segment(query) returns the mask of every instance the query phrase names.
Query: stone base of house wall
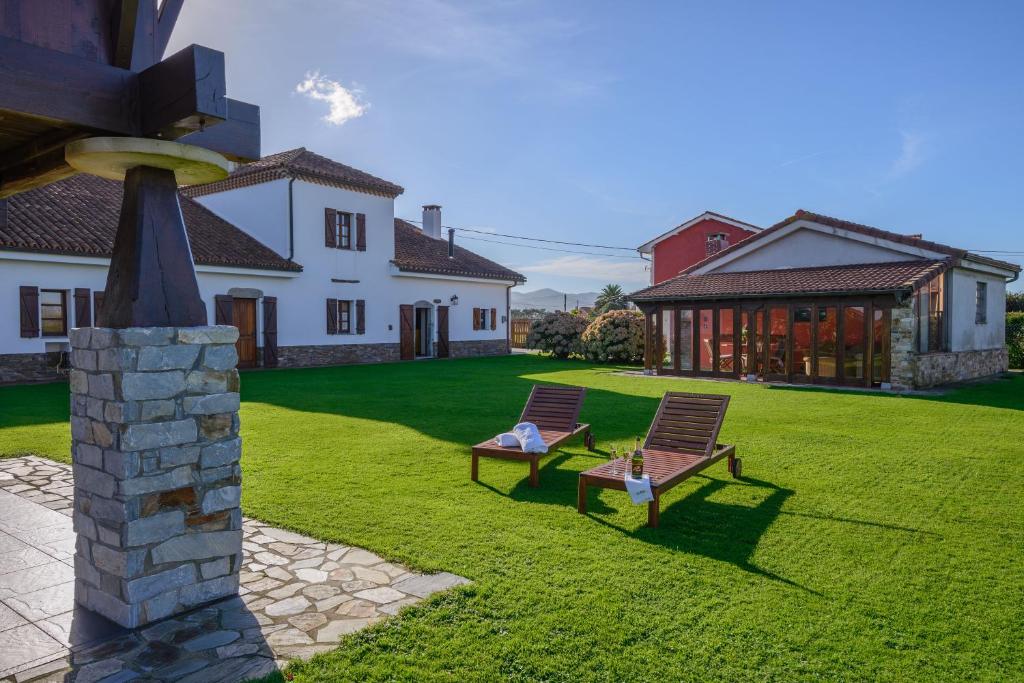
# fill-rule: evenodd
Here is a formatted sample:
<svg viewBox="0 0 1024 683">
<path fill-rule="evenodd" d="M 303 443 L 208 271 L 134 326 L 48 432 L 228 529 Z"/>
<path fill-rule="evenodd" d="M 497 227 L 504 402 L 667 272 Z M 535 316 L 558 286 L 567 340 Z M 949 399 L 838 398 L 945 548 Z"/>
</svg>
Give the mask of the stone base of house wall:
<svg viewBox="0 0 1024 683">
<path fill-rule="evenodd" d="M 914 369 L 914 387 L 925 388 L 943 384 L 955 383 L 997 375 L 1008 370 L 1008 352 L 1006 348 L 955 352 L 937 352 L 918 355 L 915 360 Z"/>
<path fill-rule="evenodd" d="M 450 341 L 449 350 L 451 358 L 492 356 L 508 354 L 508 348 L 506 340 L 501 339 L 497 340 Z"/>
<path fill-rule="evenodd" d="M 67 377 L 58 374 L 57 367 L 60 354 L 56 353 L 32 353 L 28 354 L 0 354 L 0 384 L 25 383 L 51 381 Z"/>
<path fill-rule="evenodd" d="M 379 343 L 374 344 L 309 345 L 305 346 L 283 346 L 278 349 L 279 367 L 305 367 L 397 361 L 400 357 L 400 349 L 398 343 Z"/>
<path fill-rule="evenodd" d="M 131 629 L 238 592 L 242 550 L 240 495 L 239 383 L 235 343 L 239 332 L 234 326 L 172 328 L 80 328 L 71 331 L 71 428 L 74 477 L 74 529 L 78 533 L 75 558 L 75 599 L 79 604 Z"/>
</svg>

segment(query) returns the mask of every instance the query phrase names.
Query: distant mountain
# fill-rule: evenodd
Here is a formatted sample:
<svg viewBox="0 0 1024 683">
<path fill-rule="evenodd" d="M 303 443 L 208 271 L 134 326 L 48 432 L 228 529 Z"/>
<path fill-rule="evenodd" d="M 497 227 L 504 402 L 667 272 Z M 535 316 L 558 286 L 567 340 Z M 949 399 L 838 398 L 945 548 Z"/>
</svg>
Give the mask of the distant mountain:
<svg viewBox="0 0 1024 683">
<path fill-rule="evenodd" d="M 515 309 L 542 309 L 550 311 L 561 310 L 566 302 L 569 311 L 578 306 L 585 307 L 592 307 L 597 296 L 598 292 L 566 293 L 547 288 L 533 291 L 522 292 L 511 290 L 511 306 Z"/>
</svg>

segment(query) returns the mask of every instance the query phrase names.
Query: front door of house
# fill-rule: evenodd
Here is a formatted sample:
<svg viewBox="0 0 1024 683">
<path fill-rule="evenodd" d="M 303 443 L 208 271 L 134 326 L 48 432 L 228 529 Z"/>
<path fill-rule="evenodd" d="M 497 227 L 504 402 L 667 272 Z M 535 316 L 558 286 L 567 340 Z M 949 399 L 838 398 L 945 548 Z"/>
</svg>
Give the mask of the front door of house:
<svg viewBox="0 0 1024 683">
<path fill-rule="evenodd" d="M 236 345 L 238 356 L 238 367 L 243 368 L 255 367 L 257 363 L 256 312 L 256 300 L 247 298 L 233 298 L 233 324 L 239 329 L 239 335 Z"/>
<path fill-rule="evenodd" d="M 450 356 L 449 347 L 449 310 L 448 306 L 437 306 L 437 313 L 438 338 L 437 347 L 437 357 L 442 358 L 446 358 Z"/>
</svg>

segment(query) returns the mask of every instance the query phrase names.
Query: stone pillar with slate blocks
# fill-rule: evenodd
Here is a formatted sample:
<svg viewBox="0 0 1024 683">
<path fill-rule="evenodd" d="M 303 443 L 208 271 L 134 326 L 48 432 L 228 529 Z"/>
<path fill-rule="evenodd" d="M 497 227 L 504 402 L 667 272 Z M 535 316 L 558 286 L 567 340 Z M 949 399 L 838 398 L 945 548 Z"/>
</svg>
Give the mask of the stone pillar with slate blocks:
<svg viewBox="0 0 1024 683">
<path fill-rule="evenodd" d="M 75 492 L 74 525 L 78 538 L 75 560 L 76 602 L 128 628 L 140 626 L 238 592 L 242 529 L 240 498 L 239 382 L 235 344 L 239 331 L 233 326 L 196 327 L 84 328 L 72 330 L 71 421 Z"/>
</svg>

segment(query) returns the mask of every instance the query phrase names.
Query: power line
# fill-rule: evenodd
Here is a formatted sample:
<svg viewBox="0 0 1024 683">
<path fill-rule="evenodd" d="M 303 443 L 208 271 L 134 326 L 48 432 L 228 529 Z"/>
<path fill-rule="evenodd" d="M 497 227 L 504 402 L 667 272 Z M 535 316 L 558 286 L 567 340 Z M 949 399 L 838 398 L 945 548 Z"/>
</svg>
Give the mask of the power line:
<svg viewBox="0 0 1024 683">
<path fill-rule="evenodd" d="M 633 259 L 647 261 L 639 256 L 631 256 L 573 250 L 560 249 L 553 247 L 549 247 L 507 242 L 499 240 L 492 240 L 484 238 L 464 236 L 463 239 L 476 241 L 493 243 L 516 247 L 573 254 L 590 255 L 608 258 Z"/>
<path fill-rule="evenodd" d="M 459 231 L 466 232 L 470 232 L 487 235 L 526 240 L 565 245 L 628 251 L 635 252 L 637 248 L 631 247 L 625 247 L 564 241 L 500 233 L 484 230 L 468 228 L 459 228 L 451 226 L 441 226 L 446 229 L 451 228 Z M 418 223 L 422 224 L 422 221 L 407 219 L 402 219 L 408 222 Z"/>
</svg>

